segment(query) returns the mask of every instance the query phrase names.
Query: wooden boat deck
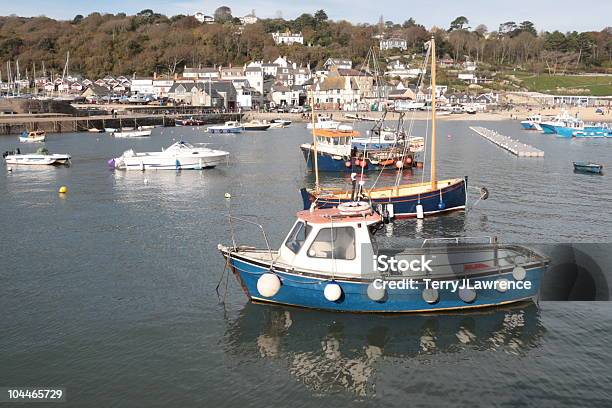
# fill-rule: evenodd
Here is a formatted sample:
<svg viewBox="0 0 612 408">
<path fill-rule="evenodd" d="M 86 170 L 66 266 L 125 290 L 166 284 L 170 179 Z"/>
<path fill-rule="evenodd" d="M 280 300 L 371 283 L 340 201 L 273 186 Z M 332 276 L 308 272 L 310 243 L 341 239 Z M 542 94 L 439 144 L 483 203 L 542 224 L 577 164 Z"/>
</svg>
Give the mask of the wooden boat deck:
<svg viewBox="0 0 612 408">
<path fill-rule="evenodd" d="M 402 196 L 407 196 L 430 193 L 462 182 L 465 180 L 461 178 L 457 178 L 453 179 L 448 179 L 437 181 L 437 189 L 432 188 L 431 182 L 427 182 L 410 184 L 404 184 L 396 187 L 394 186 L 375 188 L 370 190 L 366 190 L 367 195 L 372 199 L 379 199 Z M 329 189 L 322 190 L 318 197 L 321 198 L 331 198 L 343 200 L 350 199 L 351 195 L 351 192 L 340 189 L 329 188 Z"/>
</svg>

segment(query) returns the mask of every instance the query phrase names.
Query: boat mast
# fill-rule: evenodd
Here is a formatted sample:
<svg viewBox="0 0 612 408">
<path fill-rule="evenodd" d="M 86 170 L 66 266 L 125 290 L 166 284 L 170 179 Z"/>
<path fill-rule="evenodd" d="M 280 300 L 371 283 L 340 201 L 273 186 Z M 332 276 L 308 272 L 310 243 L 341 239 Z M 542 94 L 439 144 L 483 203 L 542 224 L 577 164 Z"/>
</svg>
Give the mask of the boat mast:
<svg viewBox="0 0 612 408">
<path fill-rule="evenodd" d="M 433 34 L 430 43 L 432 60 L 431 65 L 431 85 L 432 99 L 431 97 L 432 105 L 432 125 L 431 148 L 431 171 L 430 175 L 431 183 L 431 190 L 437 190 L 436 161 L 436 48 Z"/>
<path fill-rule="evenodd" d="M 311 91 L 311 111 L 312 133 L 313 141 L 314 159 L 315 181 L 315 193 L 318 195 L 320 191 L 319 177 L 318 168 L 318 153 L 316 136 L 315 131 L 315 122 L 314 99 L 314 88 Z M 312 86 L 314 87 L 314 83 Z"/>
</svg>

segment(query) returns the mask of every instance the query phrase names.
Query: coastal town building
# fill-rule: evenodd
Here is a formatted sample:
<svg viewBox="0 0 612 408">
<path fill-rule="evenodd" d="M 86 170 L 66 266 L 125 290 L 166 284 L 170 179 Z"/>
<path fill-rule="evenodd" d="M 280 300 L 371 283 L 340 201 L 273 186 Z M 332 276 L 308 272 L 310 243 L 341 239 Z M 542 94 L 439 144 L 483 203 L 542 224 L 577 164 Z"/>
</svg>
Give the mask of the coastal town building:
<svg viewBox="0 0 612 408">
<path fill-rule="evenodd" d="M 381 39 L 379 42 L 379 47 L 381 51 L 384 50 L 398 49 L 403 50 L 407 50 L 407 42 L 405 39 L 397 37 L 393 37 L 391 38 L 385 39 Z"/>
<path fill-rule="evenodd" d="M 255 14 L 255 10 L 252 10 L 251 13 L 239 18 L 241 23 L 241 24 L 246 25 L 258 23 L 256 22 L 260 19 L 257 18 Z"/>
<path fill-rule="evenodd" d="M 207 15 L 201 12 L 196 12 L 194 15 L 194 17 L 197 21 L 201 23 L 210 24 L 214 23 L 214 17 Z"/>
<path fill-rule="evenodd" d="M 216 79 L 220 78 L 220 73 L 219 68 L 215 67 L 201 67 L 195 68 L 185 67 L 183 73 L 183 77 L 193 79 Z"/>
<path fill-rule="evenodd" d="M 376 98 L 373 77 L 369 74 L 365 72 L 352 69 L 340 69 L 333 67 L 327 75 L 315 77 L 312 85 L 309 87 L 315 103 L 319 108 L 325 109 L 357 110 L 360 108 L 365 108 L 368 102 L 367 100 Z"/>
<path fill-rule="evenodd" d="M 276 106 L 296 106 L 299 104 L 300 96 L 300 88 L 293 86 L 288 86 L 282 83 L 276 83 L 272 85 L 270 93 L 270 99 L 272 103 Z"/>
<path fill-rule="evenodd" d="M 272 33 L 272 37 L 277 45 L 282 44 L 290 45 L 295 44 L 303 44 L 304 40 L 302 33 L 297 33 L 285 32 L 283 33 L 277 32 Z"/>
<path fill-rule="evenodd" d="M 261 66 L 259 67 L 254 66 L 248 67 L 248 65 L 244 71 L 245 76 L 248 81 L 249 85 L 258 92 L 263 94 L 264 72 Z"/>
<path fill-rule="evenodd" d="M 323 68 L 329 71 L 334 66 L 341 69 L 352 69 L 352 61 L 348 59 L 346 59 L 328 58 L 324 64 Z"/>
</svg>

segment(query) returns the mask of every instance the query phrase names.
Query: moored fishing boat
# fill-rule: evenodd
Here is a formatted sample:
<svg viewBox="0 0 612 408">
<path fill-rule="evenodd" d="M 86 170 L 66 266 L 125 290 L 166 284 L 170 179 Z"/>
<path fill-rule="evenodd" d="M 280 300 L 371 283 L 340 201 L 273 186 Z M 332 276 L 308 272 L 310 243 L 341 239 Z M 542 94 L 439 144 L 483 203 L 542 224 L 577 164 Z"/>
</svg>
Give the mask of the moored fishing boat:
<svg viewBox="0 0 612 408">
<path fill-rule="evenodd" d="M 383 130 L 378 134 L 374 128 L 368 137 L 361 137 L 358 131 L 340 128 L 338 129 L 314 129 L 313 131 L 316 141 L 312 143 L 305 143 L 300 146 L 309 169 L 314 168 L 315 142 L 317 146 L 318 171 L 328 172 L 349 171 L 369 171 L 392 170 L 400 163 L 402 167 L 409 167 L 416 164 L 418 153 L 423 150 L 423 137 L 406 137 L 394 130 Z"/>
<path fill-rule="evenodd" d="M 318 183 L 318 175 L 314 189 L 301 189 L 305 209 L 314 205 L 320 208 L 329 208 L 358 199 L 370 202 L 392 218 L 407 218 L 414 217 L 421 218 L 425 216 L 435 215 L 446 212 L 465 209 L 467 198 L 467 177 L 438 180 L 436 164 L 436 94 L 432 91 L 430 167 L 430 180 L 426 182 L 407 184 L 400 184 L 402 163 L 398 163 L 398 174 L 395 185 L 378 188 L 372 187 L 368 189 L 364 188 L 363 174 L 356 190 L 357 174 L 353 173 L 353 192 L 340 189 L 321 189 Z M 426 59 L 431 55 L 431 89 L 436 89 L 436 65 L 434 37 L 429 43 Z M 316 137 L 313 143 L 317 146 Z"/>
<path fill-rule="evenodd" d="M 216 125 L 207 127 L 207 132 L 212 133 L 241 133 L 243 129 L 241 123 L 234 121 L 228 121 L 221 125 Z"/>
<path fill-rule="evenodd" d="M 579 172 L 585 173 L 602 174 L 603 169 L 603 165 L 601 164 L 589 162 L 573 162 L 574 171 Z"/>
<path fill-rule="evenodd" d="M 33 154 L 22 154 L 20 149 L 5 152 L 3 156 L 7 164 L 22 165 L 58 165 L 69 164 L 71 157 L 69 154 L 51 154 L 46 148 L 42 147 Z"/>
<path fill-rule="evenodd" d="M 315 121 L 307 124 L 307 129 L 337 129 L 341 126 L 341 122 L 336 121 L 331 118 L 331 116 L 326 116 L 318 115 Z"/>
<path fill-rule="evenodd" d="M 112 159 L 108 161 L 109 166 L 113 168 L 125 170 L 197 170 L 214 167 L 227 161 L 229 153 L 225 151 L 211 149 L 201 146 L 197 147 L 183 141 L 178 141 L 166 149 L 159 152 L 150 152 L 136 153 L 131 149 L 124 152 L 122 156 Z"/>
<path fill-rule="evenodd" d="M 206 121 L 198 119 L 191 117 L 192 118 L 182 119 L 175 119 L 175 126 L 201 126 L 206 124 Z"/>
<path fill-rule="evenodd" d="M 542 121 L 542 117 L 539 113 L 535 115 L 527 116 L 526 120 L 521 121 L 520 123 L 522 127 L 526 130 L 542 130 L 541 126 L 540 125 Z"/>
<path fill-rule="evenodd" d="M 38 131 L 23 131 L 19 137 L 20 142 L 44 142 L 46 139 L 46 132 L 41 130 L 36 130 Z"/>
<path fill-rule="evenodd" d="M 377 246 L 374 235 L 383 218 L 366 204 L 353 202 L 333 209 L 313 209 L 298 212 L 296 221 L 278 250 L 240 246 L 232 236 L 233 247 L 219 245 L 219 249 L 249 299 L 254 302 L 262 302 L 341 312 L 376 313 L 400 313 L 457 310 L 504 305 L 524 301 L 537 300 L 542 276 L 549 260 L 525 247 L 513 245 L 501 245 L 491 238 L 484 242 L 458 238 L 424 241 L 421 247 L 389 250 Z M 378 268 L 383 259 L 395 259 L 395 264 L 414 265 L 409 268 L 388 270 Z M 245 219 L 230 217 L 230 223 L 254 223 Z M 266 244 L 268 241 L 262 226 L 256 224 L 263 232 Z"/>
<path fill-rule="evenodd" d="M 116 138 L 136 138 L 147 137 L 151 136 L 151 130 L 128 130 L 124 128 L 114 132 L 111 134 Z"/>
<path fill-rule="evenodd" d="M 258 120 L 253 120 L 248 122 L 242 123 L 243 130 L 248 131 L 264 131 L 269 129 L 271 125 L 268 123 L 264 123 Z"/>
<path fill-rule="evenodd" d="M 287 127 L 291 125 L 293 121 L 285 119 L 277 118 L 278 119 L 274 119 L 270 122 L 273 124 L 278 124 L 282 126 L 283 127 Z"/>
</svg>

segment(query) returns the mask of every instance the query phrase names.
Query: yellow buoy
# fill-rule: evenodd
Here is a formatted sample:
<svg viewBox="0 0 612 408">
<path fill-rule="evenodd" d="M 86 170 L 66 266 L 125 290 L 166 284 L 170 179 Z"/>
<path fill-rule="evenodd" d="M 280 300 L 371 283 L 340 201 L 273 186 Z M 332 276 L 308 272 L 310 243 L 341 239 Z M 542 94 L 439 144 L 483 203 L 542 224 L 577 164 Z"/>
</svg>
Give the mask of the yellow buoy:
<svg viewBox="0 0 612 408">
<path fill-rule="evenodd" d="M 68 190 L 66 186 L 62 186 L 59 188 L 59 192 L 60 194 L 64 194 L 68 192 Z"/>
<path fill-rule="evenodd" d="M 225 193 L 225 197 L 226 199 L 230 199 L 231 198 L 231 194 L 229 193 Z"/>
</svg>

